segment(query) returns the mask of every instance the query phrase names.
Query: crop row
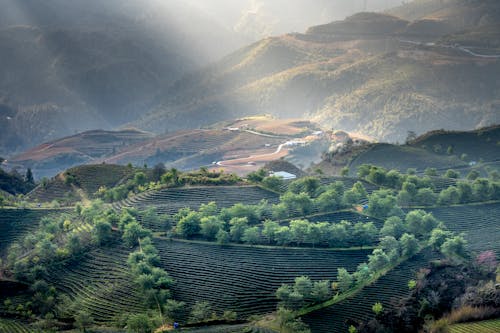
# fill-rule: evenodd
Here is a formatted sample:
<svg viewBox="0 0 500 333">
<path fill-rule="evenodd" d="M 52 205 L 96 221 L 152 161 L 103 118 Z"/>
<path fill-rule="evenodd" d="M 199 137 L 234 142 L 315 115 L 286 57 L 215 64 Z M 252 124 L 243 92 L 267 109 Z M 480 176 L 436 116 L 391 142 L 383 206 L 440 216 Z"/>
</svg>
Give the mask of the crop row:
<svg viewBox="0 0 500 333">
<path fill-rule="evenodd" d="M 3 256 L 9 245 L 16 241 L 20 241 L 26 233 L 37 228 L 39 222 L 43 217 L 61 211 L 53 210 L 41 210 L 19 209 L 0 209 L 0 256 Z"/>
<path fill-rule="evenodd" d="M 496 333 L 500 332 L 500 319 L 495 319 L 493 320 L 488 320 L 484 321 L 451 325 L 450 330 L 451 333 Z"/>
<path fill-rule="evenodd" d="M 202 300 L 210 302 L 216 311 L 232 310 L 244 317 L 254 314 L 263 314 L 274 310 L 276 306 L 275 291 L 283 283 L 291 283 L 296 276 L 309 275 L 313 280 L 334 279 L 337 273 L 337 268 L 344 267 L 351 271 L 355 270 L 358 264 L 365 261 L 369 251 L 337 251 L 306 249 L 294 249 L 230 246 L 223 247 L 216 245 L 157 240 L 156 244 L 160 252 L 162 267 L 177 281 L 172 289 L 175 298 L 184 301 L 190 305 Z"/>
<path fill-rule="evenodd" d="M 269 329 L 257 327 L 250 326 L 243 324 L 239 325 L 218 325 L 195 328 L 188 329 L 184 327 L 183 331 L 187 332 L 198 333 L 240 333 L 244 332 L 251 333 L 275 333 L 275 331 Z"/>
<path fill-rule="evenodd" d="M 124 206 L 142 208 L 150 206 L 156 206 L 159 213 L 175 214 L 180 208 L 187 207 L 194 209 L 199 208 L 201 204 L 205 204 L 213 201 L 217 203 L 219 207 L 228 207 L 240 202 L 248 204 L 258 204 L 263 198 L 272 203 L 278 202 L 278 195 L 256 186 L 206 186 L 202 187 L 194 187 L 172 188 L 155 191 L 147 192 L 125 200 L 114 205 L 117 210 Z"/>
<path fill-rule="evenodd" d="M 340 333 L 347 332 L 350 325 L 369 321 L 374 315 L 372 311 L 372 306 L 377 302 L 382 303 L 385 309 L 394 307 L 401 298 L 408 295 L 409 291 L 407 283 L 411 279 L 415 278 L 415 274 L 419 268 L 426 266 L 433 254 L 428 251 L 425 251 L 395 268 L 379 279 L 371 285 L 366 287 L 353 297 L 337 304 L 308 314 L 302 318 L 310 327 L 312 332 L 325 333 L 335 332 Z"/>
<path fill-rule="evenodd" d="M 464 232 L 466 240 L 469 242 L 469 248 L 474 251 L 494 250 L 498 254 L 500 254 L 500 244 L 498 241 L 500 238 L 500 204 L 495 203 L 491 204 L 469 205 L 428 209 L 435 217 L 443 222 L 449 230 L 459 233 Z"/>
<path fill-rule="evenodd" d="M 19 321 L 15 320 L 6 319 L 0 318 L 0 333 L 28 333 L 35 332 L 35 330 L 31 329 L 28 325 Z"/>
<path fill-rule="evenodd" d="M 49 281 L 66 294 L 76 301 L 80 302 L 92 315 L 98 323 L 108 323 L 113 321 L 119 313 L 141 311 L 143 307 L 141 297 L 132 282 L 132 276 L 126 263 L 128 252 L 125 248 L 112 247 L 105 249 L 96 249 L 86 255 L 76 263 L 69 263 L 50 272 Z"/>
</svg>

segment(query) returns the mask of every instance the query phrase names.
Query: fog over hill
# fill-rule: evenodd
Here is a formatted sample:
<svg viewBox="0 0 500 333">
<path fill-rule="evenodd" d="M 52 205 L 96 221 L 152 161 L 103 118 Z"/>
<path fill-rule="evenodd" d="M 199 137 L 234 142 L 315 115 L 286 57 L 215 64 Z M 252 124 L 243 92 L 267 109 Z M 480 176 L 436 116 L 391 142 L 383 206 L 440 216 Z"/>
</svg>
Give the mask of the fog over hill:
<svg viewBox="0 0 500 333">
<path fill-rule="evenodd" d="M 399 1 L 377 0 L 368 1 L 358 0 L 346 5 L 344 1 L 317 1 L 313 7 L 306 0 L 284 1 L 175 0 L 81 1 L 49 0 L 0 0 L 0 96 L 0 154 L 5 155 L 23 150 L 45 141 L 87 130 L 98 129 L 111 129 L 133 120 L 154 107 L 168 92 L 167 87 L 184 75 L 260 38 L 292 31 L 303 31 L 309 26 L 343 17 L 365 8 L 374 9 L 387 8 Z"/>
</svg>

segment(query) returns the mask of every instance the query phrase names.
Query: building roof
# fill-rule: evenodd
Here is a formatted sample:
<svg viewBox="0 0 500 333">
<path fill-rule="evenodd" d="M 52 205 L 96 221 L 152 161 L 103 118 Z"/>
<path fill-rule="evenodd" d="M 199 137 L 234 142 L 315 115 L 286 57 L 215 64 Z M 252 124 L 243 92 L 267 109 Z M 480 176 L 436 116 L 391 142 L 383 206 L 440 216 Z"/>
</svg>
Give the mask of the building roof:
<svg viewBox="0 0 500 333">
<path fill-rule="evenodd" d="M 293 174 L 283 171 L 279 171 L 275 172 L 272 172 L 271 175 L 274 176 L 282 178 L 286 180 L 292 179 L 296 179 L 298 177 L 294 174 Z"/>
</svg>

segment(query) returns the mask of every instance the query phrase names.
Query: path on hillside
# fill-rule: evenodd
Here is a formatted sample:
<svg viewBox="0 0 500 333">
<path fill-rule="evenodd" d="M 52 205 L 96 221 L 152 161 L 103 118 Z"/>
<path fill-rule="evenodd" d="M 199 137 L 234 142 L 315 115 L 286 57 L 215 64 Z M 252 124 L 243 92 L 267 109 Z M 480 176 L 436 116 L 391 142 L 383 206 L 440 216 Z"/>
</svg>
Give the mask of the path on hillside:
<svg viewBox="0 0 500 333">
<path fill-rule="evenodd" d="M 254 162 L 263 158 L 271 157 L 280 154 L 285 144 L 280 144 L 276 150 L 275 152 L 264 154 L 256 155 L 252 155 L 248 157 L 233 159 L 220 161 L 216 162 L 216 165 L 221 166 L 235 166 L 235 164 L 244 164 L 250 162 Z M 230 164 L 225 164 L 223 163 L 232 163 Z"/>
<path fill-rule="evenodd" d="M 437 47 L 452 49 L 458 50 L 466 53 L 475 57 L 490 59 L 500 59 L 500 54 L 498 55 L 490 55 L 480 54 L 473 51 L 463 46 L 457 45 L 442 44 L 432 43 L 426 43 L 417 41 L 407 40 L 398 39 L 399 42 L 420 46 Z"/>
</svg>

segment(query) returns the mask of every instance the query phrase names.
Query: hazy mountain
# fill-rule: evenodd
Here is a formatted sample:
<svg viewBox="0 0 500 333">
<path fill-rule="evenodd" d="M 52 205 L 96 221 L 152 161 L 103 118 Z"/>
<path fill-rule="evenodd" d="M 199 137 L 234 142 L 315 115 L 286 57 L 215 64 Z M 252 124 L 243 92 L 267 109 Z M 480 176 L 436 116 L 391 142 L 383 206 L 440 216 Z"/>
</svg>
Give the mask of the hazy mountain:
<svg viewBox="0 0 500 333">
<path fill-rule="evenodd" d="M 180 80 L 165 95 L 171 97 L 136 124 L 146 129 L 159 131 L 205 125 L 225 118 L 249 114 L 268 113 L 283 117 L 310 117 L 332 127 L 353 131 L 362 131 L 379 139 L 404 141 L 408 129 L 420 133 L 434 129 L 469 129 L 499 122 L 499 80 L 500 68 L 497 48 L 500 35 L 499 25 L 488 25 L 482 19 L 464 29 L 453 24 L 447 15 L 410 21 L 386 14 L 360 13 L 341 21 L 313 27 L 304 34 L 292 34 L 264 39 L 234 53 L 212 66 Z M 475 17 L 479 11 L 495 13 L 500 5 L 494 2 L 469 2 L 466 6 L 458 1 L 449 4 L 449 12 L 459 10 L 465 18 L 468 11 Z"/>
<path fill-rule="evenodd" d="M 195 8 L 181 2 L 152 0 L 144 1 L 71 1 L 55 0 L 39 1 L 31 0 L 13 1 L 1 0 L 0 25 L 0 114 L 0 153 L 19 150 L 47 140 L 85 130 L 99 128 L 111 128 L 132 120 L 154 104 L 154 100 L 173 82 L 186 73 L 235 49 L 246 42 L 233 31 L 229 31 Z M 218 39 L 223 39 L 225 44 L 214 47 Z"/>
</svg>

